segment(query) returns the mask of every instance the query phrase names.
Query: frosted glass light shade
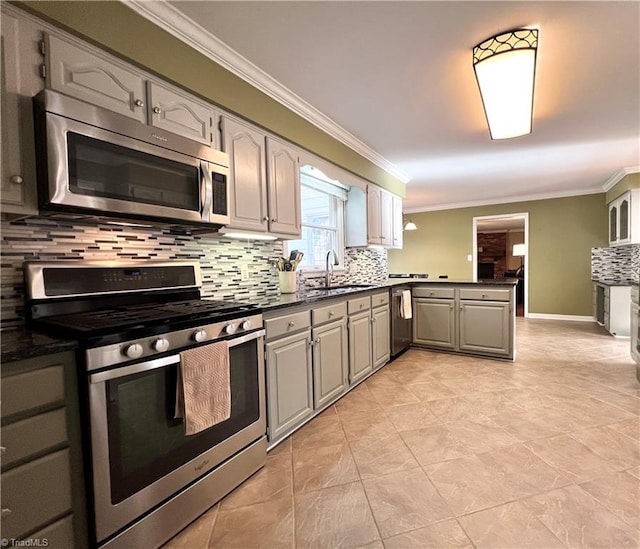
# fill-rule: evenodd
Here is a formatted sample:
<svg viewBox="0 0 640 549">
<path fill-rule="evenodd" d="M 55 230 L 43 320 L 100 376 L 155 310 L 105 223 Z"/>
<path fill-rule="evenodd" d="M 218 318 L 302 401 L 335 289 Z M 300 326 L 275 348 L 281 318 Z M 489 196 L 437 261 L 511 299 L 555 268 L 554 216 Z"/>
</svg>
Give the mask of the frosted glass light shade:
<svg viewBox="0 0 640 549">
<path fill-rule="evenodd" d="M 512 254 L 514 257 L 518 257 L 525 256 L 526 251 L 526 247 L 525 244 L 517 244 L 513 245 L 513 250 Z"/>
<path fill-rule="evenodd" d="M 531 133 L 536 59 L 538 33 L 537 29 L 521 29 L 499 35 L 484 41 L 473 49 L 474 67 L 490 132 L 491 139 L 506 139 Z"/>
</svg>

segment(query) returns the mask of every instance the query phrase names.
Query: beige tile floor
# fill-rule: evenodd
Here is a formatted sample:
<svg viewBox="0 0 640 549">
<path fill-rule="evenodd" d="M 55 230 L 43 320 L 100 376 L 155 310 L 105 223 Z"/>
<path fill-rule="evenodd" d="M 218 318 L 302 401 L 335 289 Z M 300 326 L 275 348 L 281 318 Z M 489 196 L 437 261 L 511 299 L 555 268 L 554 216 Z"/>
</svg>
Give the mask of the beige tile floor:
<svg viewBox="0 0 640 549">
<path fill-rule="evenodd" d="M 489 548 L 640 547 L 640 390 L 626 340 L 616 340 L 591 323 L 517 319 L 517 361 L 508 363 L 410 349 L 270 452 L 266 466 L 167 544 L 166 548 L 253 547 Z"/>
</svg>

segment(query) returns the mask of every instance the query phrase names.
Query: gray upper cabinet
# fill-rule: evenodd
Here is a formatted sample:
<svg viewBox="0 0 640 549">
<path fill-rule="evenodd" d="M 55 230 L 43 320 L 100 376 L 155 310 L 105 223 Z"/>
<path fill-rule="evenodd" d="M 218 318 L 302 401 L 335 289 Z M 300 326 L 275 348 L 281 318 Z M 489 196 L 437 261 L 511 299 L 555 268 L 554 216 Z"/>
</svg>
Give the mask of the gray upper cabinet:
<svg viewBox="0 0 640 549">
<path fill-rule="evenodd" d="M 208 104 L 186 93 L 148 77 L 135 68 L 126 64 L 103 52 L 85 45 L 81 46 L 53 35 L 46 35 L 45 44 L 46 76 L 48 88 L 156 127 L 208 145 L 212 144 L 217 147 L 217 134 L 212 131 L 213 119 L 217 116 L 215 110 Z"/>
<path fill-rule="evenodd" d="M 229 228 L 261 232 L 267 232 L 269 225 L 267 198 L 265 142 L 265 135 L 249 125 L 224 115 L 221 120 L 222 126 L 223 150 L 228 153 L 230 162 L 230 175 L 232 182 L 229 199 L 230 209 L 230 219 Z"/>
<path fill-rule="evenodd" d="M 266 344 L 267 368 L 267 382 L 269 434 L 269 440 L 277 440 L 290 432 L 312 415 L 314 410 L 313 395 L 313 381 L 310 330 L 304 331 Z"/>
<path fill-rule="evenodd" d="M 393 248 L 403 248 L 403 221 L 402 198 L 394 195 L 392 198 L 392 244 Z"/>
<path fill-rule="evenodd" d="M 272 137 L 267 137 L 267 161 L 269 228 L 271 233 L 297 238 L 301 235 L 301 204 L 300 193 L 299 160 L 298 153 L 291 145 Z"/>
<path fill-rule="evenodd" d="M 510 331 L 509 327 L 510 317 L 510 302 L 495 302 L 469 301 L 461 300 L 460 304 L 459 325 L 459 347 L 460 351 L 508 356 L 510 352 Z"/>
<path fill-rule="evenodd" d="M 381 189 L 373 185 L 367 185 L 367 235 L 369 244 L 382 244 L 381 204 L 381 199 L 382 193 Z"/>
<path fill-rule="evenodd" d="M 348 357 L 347 353 L 348 345 L 346 334 L 346 323 L 344 319 L 316 328 L 312 330 L 313 346 L 314 392 L 314 402 L 316 410 L 322 408 L 335 400 L 348 389 Z"/>
<path fill-rule="evenodd" d="M 372 340 L 373 368 L 376 369 L 384 365 L 390 359 L 390 317 L 389 304 L 372 309 Z"/>
<path fill-rule="evenodd" d="M 371 322 L 370 309 L 363 312 L 351 315 L 348 321 L 349 343 L 349 382 L 351 386 L 367 376 L 373 370 L 372 355 Z"/>
<path fill-rule="evenodd" d="M 456 349 L 456 341 L 454 299 L 413 298 L 413 342 L 439 348 L 450 349 Z"/>
<path fill-rule="evenodd" d="M 32 96 L 42 89 L 44 83 L 38 73 L 40 61 L 37 45 L 40 35 L 34 24 L 4 11 L 4 5 L 1 20 L 1 77 L 0 110 L 2 122 L 1 127 L 2 136 L 1 145 L 1 180 L 0 197 L 3 213 L 19 214 L 23 215 L 36 213 L 36 183 Z"/>
<path fill-rule="evenodd" d="M 145 80 L 140 72 L 116 62 L 111 57 L 96 51 L 92 52 L 52 35 L 46 35 L 45 48 L 47 87 L 51 89 L 143 122 L 147 122 Z"/>
<path fill-rule="evenodd" d="M 192 97 L 187 96 L 156 82 L 147 82 L 149 113 L 150 118 L 149 122 L 152 126 L 184 136 L 207 145 L 211 144 L 218 149 L 220 144 L 215 141 L 217 134 L 212 131 L 213 120 L 218 117 L 214 110 L 206 103 L 197 101 Z"/>
</svg>

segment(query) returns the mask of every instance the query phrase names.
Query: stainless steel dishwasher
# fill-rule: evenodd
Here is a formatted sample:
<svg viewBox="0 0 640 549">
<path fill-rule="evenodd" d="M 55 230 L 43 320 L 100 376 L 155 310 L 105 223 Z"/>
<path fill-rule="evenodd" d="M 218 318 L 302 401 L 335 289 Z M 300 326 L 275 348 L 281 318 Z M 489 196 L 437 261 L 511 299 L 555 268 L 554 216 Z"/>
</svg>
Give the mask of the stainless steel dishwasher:
<svg viewBox="0 0 640 549">
<path fill-rule="evenodd" d="M 391 338 L 392 342 L 391 347 L 391 354 L 393 358 L 408 348 L 411 343 L 412 335 L 412 320 L 403 318 L 402 313 L 402 295 L 403 291 L 410 290 L 410 285 L 402 285 L 393 288 L 391 295 Z"/>
</svg>

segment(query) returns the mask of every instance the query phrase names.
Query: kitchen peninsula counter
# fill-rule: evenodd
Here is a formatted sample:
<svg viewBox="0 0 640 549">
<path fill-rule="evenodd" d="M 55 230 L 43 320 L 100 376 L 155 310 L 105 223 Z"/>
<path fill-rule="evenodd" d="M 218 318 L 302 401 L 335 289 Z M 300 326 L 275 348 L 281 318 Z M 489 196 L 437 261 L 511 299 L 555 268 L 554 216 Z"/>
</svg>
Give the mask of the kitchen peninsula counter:
<svg viewBox="0 0 640 549">
<path fill-rule="evenodd" d="M 290 294 L 278 294 L 249 299 L 247 301 L 267 311 L 314 303 L 330 299 L 346 297 L 357 294 L 388 289 L 402 285 L 407 285 L 411 287 L 429 284 L 436 284 L 443 287 L 452 286 L 479 287 L 488 286 L 513 288 L 519 280 L 515 278 L 491 279 L 477 281 L 448 279 L 408 278 L 394 278 L 370 285 L 352 286 L 348 288 L 316 289 L 310 288 Z"/>
</svg>

